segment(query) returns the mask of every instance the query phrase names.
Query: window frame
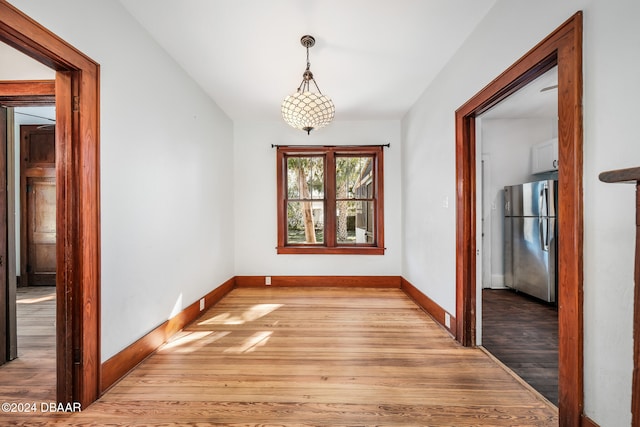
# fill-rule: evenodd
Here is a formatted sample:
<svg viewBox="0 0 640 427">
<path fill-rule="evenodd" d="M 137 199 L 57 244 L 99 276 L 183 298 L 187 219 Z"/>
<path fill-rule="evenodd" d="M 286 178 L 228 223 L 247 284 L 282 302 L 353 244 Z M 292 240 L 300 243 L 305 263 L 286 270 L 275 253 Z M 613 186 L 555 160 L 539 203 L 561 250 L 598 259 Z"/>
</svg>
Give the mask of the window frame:
<svg viewBox="0 0 640 427">
<path fill-rule="evenodd" d="M 383 146 L 277 146 L 277 254 L 342 254 L 383 255 L 385 251 L 384 242 L 384 205 Z M 374 243 L 346 244 L 338 244 L 336 230 L 337 225 L 336 216 L 336 178 L 335 173 L 336 157 L 345 157 L 368 156 L 372 157 L 374 176 L 373 200 L 374 206 Z M 311 244 L 300 243 L 287 244 L 287 204 L 289 200 L 287 188 L 287 158 L 319 156 L 324 158 L 324 196 L 322 200 L 324 204 L 324 234 L 323 243 Z"/>
</svg>

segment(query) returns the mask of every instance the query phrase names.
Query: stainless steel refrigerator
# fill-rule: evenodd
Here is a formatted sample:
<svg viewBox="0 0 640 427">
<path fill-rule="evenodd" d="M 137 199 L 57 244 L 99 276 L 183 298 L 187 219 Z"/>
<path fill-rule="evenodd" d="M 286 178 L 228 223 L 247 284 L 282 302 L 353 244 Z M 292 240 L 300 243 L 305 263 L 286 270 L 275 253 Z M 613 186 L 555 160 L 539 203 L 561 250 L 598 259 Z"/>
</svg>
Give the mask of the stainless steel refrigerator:
<svg viewBox="0 0 640 427">
<path fill-rule="evenodd" d="M 556 302 L 557 284 L 556 268 L 557 264 L 557 226 L 556 222 L 557 188 L 557 180 L 544 180 L 517 185 L 504 187 L 505 208 L 504 225 L 504 254 L 505 284 L 509 287 L 548 302 Z"/>
</svg>

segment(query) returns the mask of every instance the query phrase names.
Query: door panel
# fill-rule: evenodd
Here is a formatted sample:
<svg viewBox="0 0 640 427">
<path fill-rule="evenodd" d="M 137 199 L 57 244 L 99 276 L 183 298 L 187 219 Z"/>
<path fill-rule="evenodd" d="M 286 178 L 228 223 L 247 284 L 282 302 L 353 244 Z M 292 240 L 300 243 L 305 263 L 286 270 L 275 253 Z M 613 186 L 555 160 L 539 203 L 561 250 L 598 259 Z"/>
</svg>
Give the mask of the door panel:
<svg viewBox="0 0 640 427">
<path fill-rule="evenodd" d="M 21 286 L 36 285 L 55 285 L 56 281 L 56 194 L 55 171 L 55 130 L 52 126 L 24 125 L 20 127 L 21 133 L 21 145 L 20 149 L 22 198 L 21 203 Z"/>
<path fill-rule="evenodd" d="M 27 178 L 28 197 L 27 204 L 28 229 L 27 234 L 28 256 L 27 265 L 28 281 L 30 285 L 55 285 L 56 261 L 56 193 L 55 178 Z"/>
</svg>

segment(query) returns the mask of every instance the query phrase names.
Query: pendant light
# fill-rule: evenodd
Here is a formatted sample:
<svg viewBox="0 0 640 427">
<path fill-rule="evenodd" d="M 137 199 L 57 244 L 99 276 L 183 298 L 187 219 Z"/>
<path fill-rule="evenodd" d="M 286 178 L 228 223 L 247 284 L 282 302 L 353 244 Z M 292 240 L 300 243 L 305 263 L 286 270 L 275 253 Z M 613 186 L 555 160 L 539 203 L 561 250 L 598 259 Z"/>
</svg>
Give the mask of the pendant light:
<svg viewBox="0 0 640 427">
<path fill-rule="evenodd" d="M 307 56 L 307 60 L 306 69 L 303 74 L 303 79 L 296 92 L 286 97 L 283 102 L 281 108 L 283 119 L 292 127 L 305 131 L 309 134 L 311 130 L 317 129 L 325 126 L 333 120 L 335 112 L 334 104 L 330 98 L 322 94 L 310 70 L 309 53 L 309 48 L 315 45 L 315 38 L 309 35 L 306 35 L 301 38 L 301 44 L 306 48 Z M 317 92 L 312 92 L 311 81 Z"/>
</svg>

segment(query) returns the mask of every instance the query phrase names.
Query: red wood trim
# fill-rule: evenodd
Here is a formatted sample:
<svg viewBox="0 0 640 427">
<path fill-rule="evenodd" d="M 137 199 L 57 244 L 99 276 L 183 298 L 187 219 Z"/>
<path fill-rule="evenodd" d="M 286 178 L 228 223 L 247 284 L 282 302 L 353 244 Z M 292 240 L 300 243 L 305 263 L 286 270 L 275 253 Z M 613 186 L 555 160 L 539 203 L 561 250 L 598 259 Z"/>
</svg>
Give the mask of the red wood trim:
<svg viewBox="0 0 640 427">
<path fill-rule="evenodd" d="M 12 107 L 42 105 L 55 105 L 55 82 L 52 80 L 39 80 L 35 81 L 0 81 L 0 105 Z"/>
<path fill-rule="evenodd" d="M 336 157 L 334 152 L 330 150 L 326 152 L 324 161 L 325 163 L 325 192 L 324 190 L 326 204 L 325 205 L 324 223 L 325 228 L 324 232 L 324 236 L 326 248 L 322 248 L 323 250 L 332 249 L 337 246 L 337 242 L 336 229 L 337 231 L 336 211 L 337 207 L 335 198 L 336 194 L 336 165 L 335 163 Z"/>
<path fill-rule="evenodd" d="M 277 187 L 277 248 L 285 247 L 287 227 L 283 222 L 287 217 L 286 195 L 287 189 L 285 188 L 286 184 L 287 168 L 284 159 L 284 151 L 277 148 L 276 153 Z M 277 253 L 280 253 L 279 248 Z"/>
<path fill-rule="evenodd" d="M 558 229 L 562 230 L 558 238 L 558 254 L 559 348 L 559 425 L 563 427 L 577 424 L 584 409 L 584 376 L 583 284 L 583 170 L 582 63 L 582 13 L 578 13 L 565 24 L 557 35 L 558 69 L 558 82 L 559 86 L 558 107 L 559 160 L 560 164 L 558 182 Z"/>
<path fill-rule="evenodd" d="M 582 413 L 580 427 L 600 427 L 599 425 L 588 417 Z"/>
<path fill-rule="evenodd" d="M 75 253 L 79 268 L 77 279 L 83 290 L 77 293 L 77 299 L 82 319 L 81 352 L 82 365 L 81 381 L 82 387 L 79 402 L 92 402 L 100 396 L 100 372 L 101 368 L 100 351 L 100 249 L 100 201 L 99 180 L 100 176 L 99 118 L 99 66 L 90 69 L 72 72 L 73 95 L 78 101 L 78 111 L 72 111 L 73 119 L 73 132 L 77 137 L 78 143 L 75 148 L 74 175 L 76 179 L 71 190 L 77 196 L 75 210 L 78 214 L 75 232 L 77 241 L 69 242 L 71 251 Z"/>
<path fill-rule="evenodd" d="M 72 80 L 71 73 L 65 72 L 57 72 L 56 76 L 58 95 L 56 101 L 56 138 L 55 142 L 56 158 L 56 190 L 57 194 L 56 211 L 56 228 L 58 244 L 56 246 L 56 331 L 57 400 L 61 402 L 72 402 L 79 386 L 74 380 L 73 363 L 74 329 L 77 325 L 78 316 L 73 311 L 74 299 L 78 291 L 74 286 L 73 270 L 67 263 L 66 258 L 73 256 L 70 250 L 70 242 L 74 237 L 72 229 L 68 224 L 74 204 L 67 195 L 73 185 L 71 181 L 71 165 L 73 161 L 73 154 L 71 150 L 73 137 L 72 133 L 71 94 Z M 69 262 L 73 262 L 73 258 L 69 258 Z"/>
<path fill-rule="evenodd" d="M 384 174 L 383 146 L 307 146 L 303 147 L 289 146 L 277 147 L 277 222 L 278 226 L 276 250 L 278 254 L 347 254 L 370 255 L 384 255 L 385 250 L 384 243 Z M 338 245 L 335 238 L 336 221 L 334 215 L 326 214 L 336 210 L 335 195 L 335 159 L 336 155 L 365 155 L 374 157 L 375 193 L 374 200 L 375 206 L 374 223 L 376 238 L 374 245 Z M 288 155 L 324 155 L 325 183 L 325 244 L 311 245 L 286 245 L 287 223 L 287 192 L 286 183 L 287 169 L 284 158 Z"/>
<path fill-rule="evenodd" d="M 156 328 L 106 361 L 102 365 L 102 376 L 101 391 L 105 392 L 144 360 L 153 353 L 173 335 L 195 320 L 206 310 L 218 302 L 235 287 L 235 278 L 231 278 L 208 294 L 204 296 L 205 302 L 203 312 L 199 306 L 199 300 L 190 305 L 179 313 Z"/>
<path fill-rule="evenodd" d="M 559 426 L 572 426 L 579 425 L 583 407 L 583 276 L 582 259 L 583 247 L 582 156 L 583 152 L 582 83 L 582 12 L 578 12 L 456 111 L 456 229 L 456 306 L 457 328 L 456 339 L 465 345 L 475 345 L 475 220 L 475 159 L 474 118 L 557 64 L 559 91 L 558 103 L 559 119 L 559 227 L 562 231 L 559 237 L 558 263 L 559 301 Z"/>
<path fill-rule="evenodd" d="M 57 71 L 55 87 L 56 112 L 57 188 L 57 292 L 57 399 L 62 402 L 78 402 L 84 407 L 96 400 L 100 392 L 100 300 L 99 141 L 99 65 L 8 3 L 2 0 L 0 4 L 0 40 Z M 76 356 L 80 358 L 79 363 L 73 363 Z"/>
<path fill-rule="evenodd" d="M 453 336 L 456 337 L 456 320 L 454 316 L 450 316 L 450 327 L 447 327 L 445 323 L 445 313 L 448 313 L 444 309 L 414 286 L 410 282 L 403 278 L 401 278 L 401 288 L 407 295 L 413 299 L 416 304 L 420 307 Z"/>
<path fill-rule="evenodd" d="M 52 101 L 55 102 L 55 80 L 19 80 L 17 81 L 0 81 L 0 93 L 4 97 L 17 96 L 21 97 L 44 96 L 48 96 L 52 97 Z"/>
<path fill-rule="evenodd" d="M 290 246 L 278 247 L 277 250 L 278 254 L 320 254 L 333 255 L 337 254 L 348 255 L 352 254 L 363 255 L 384 255 L 385 249 L 384 247 L 367 246 L 355 246 L 357 245 L 349 246 L 330 247 L 322 246 L 294 246 Z"/>
<path fill-rule="evenodd" d="M 374 197 L 376 198 L 376 207 L 375 219 L 376 239 L 377 247 L 384 252 L 385 248 L 384 239 L 384 181 L 384 148 L 379 146 L 379 152 L 375 159 L 375 183 L 376 189 Z"/>
<path fill-rule="evenodd" d="M 71 70 L 76 69 L 89 70 L 97 64 L 81 52 L 32 19 L 4 0 L 0 4 L 0 37 L 4 42 L 54 70 Z"/>
<path fill-rule="evenodd" d="M 475 243 L 475 180 L 476 176 L 475 167 L 475 116 L 462 116 L 456 111 L 456 181 L 463 184 L 458 186 L 457 202 L 456 249 L 457 253 L 456 262 L 456 315 L 457 319 L 456 332 L 456 339 L 464 346 L 475 346 L 475 274 L 476 270 L 475 261 L 476 248 Z M 465 142 L 459 144 L 458 139 Z"/>
<path fill-rule="evenodd" d="M 355 287 L 378 288 L 400 288 L 400 276 L 271 276 L 271 286 L 324 287 Z M 270 286 L 265 284 L 265 276 L 236 276 L 236 287 L 255 287 Z"/>
</svg>

